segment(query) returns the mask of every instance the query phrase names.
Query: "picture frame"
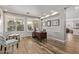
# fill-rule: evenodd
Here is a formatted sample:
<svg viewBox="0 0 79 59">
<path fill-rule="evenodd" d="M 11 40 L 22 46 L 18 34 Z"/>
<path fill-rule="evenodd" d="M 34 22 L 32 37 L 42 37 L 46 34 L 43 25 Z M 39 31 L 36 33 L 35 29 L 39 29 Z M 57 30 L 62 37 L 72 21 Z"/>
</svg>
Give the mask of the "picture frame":
<svg viewBox="0 0 79 59">
<path fill-rule="evenodd" d="M 79 29 L 79 23 L 76 23 L 76 29 Z"/>
<path fill-rule="evenodd" d="M 7 31 L 15 31 L 16 23 L 12 18 L 9 18 L 9 19 L 7 23 Z"/>
<path fill-rule="evenodd" d="M 51 27 L 51 20 L 47 20 L 46 25 L 47 27 Z"/>
<path fill-rule="evenodd" d="M 32 24 L 28 24 L 27 26 L 27 30 L 28 32 L 32 32 L 34 29 L 33 25 Z"/>
<path fill-rule="evenodd" d="M 60 24 L 60 20 L 58 19 L 53 20 L 51 22 L 51 26 L 59 26 Z"/>
</svg>

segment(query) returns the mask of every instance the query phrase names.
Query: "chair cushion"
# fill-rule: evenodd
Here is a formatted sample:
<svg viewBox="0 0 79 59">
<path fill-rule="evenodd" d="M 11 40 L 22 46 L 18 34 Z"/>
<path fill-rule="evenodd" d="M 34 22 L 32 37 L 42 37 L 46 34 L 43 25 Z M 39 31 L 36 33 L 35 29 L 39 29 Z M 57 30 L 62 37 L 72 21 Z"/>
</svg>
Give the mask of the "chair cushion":
<svg viewBox="0 0 79 59">
<path fill-rule="evenodd" d="M 13 45 L 19 42 L 17 41 L 19 40 L 13 39 L 9 40 L 7 40 L 5 45 Z"/>
</svg>

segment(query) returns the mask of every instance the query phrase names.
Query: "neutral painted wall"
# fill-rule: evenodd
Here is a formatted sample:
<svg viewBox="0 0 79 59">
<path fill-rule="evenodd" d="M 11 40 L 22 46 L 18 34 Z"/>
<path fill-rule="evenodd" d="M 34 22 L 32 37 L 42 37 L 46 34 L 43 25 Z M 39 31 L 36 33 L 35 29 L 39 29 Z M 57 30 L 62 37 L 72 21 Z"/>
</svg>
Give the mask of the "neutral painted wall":
<svg viewBox="0 0 79 59">
<path fill-rule="evenodd" d="M 79 18 L 79 8 L 77 9 L 76 10 L 74 6 L 73 6 L 71 7 L 70 7 L 66 9 L 66 19 L 70 19 Z"/>
<path fill-rule="evenodd" d="M 0 11 L 0 34 L 3 35 L 3 12 L 1 8 Z"/>
<path fill-rule="evenodd" d="M 65 16 L 65 11 L 66 10 L 62 9 L 58 11 L 60 13 L 57 15 L 53 16 L 43 19 L 43 21 L 49 20 L 53 20 L 58 19 L 60 20 L 60 25 L 58 26 L 47 27 L 43 27 L 41 28 L 46 28 L 47 33 L 48 37 L 49 38 L 53 38 L 51 39 L 55 38 L 60 41 L 64 42 L 65 40 L 65 20 L 66 14 Z"/>
</svg>

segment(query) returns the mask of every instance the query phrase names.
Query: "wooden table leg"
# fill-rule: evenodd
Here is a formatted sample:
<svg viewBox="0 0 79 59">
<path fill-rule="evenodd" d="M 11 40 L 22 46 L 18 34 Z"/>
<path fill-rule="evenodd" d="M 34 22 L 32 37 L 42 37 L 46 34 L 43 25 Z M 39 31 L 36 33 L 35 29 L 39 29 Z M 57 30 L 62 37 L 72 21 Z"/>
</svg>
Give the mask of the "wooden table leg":
<svg viewBox="0 0 79 59">
<path fill-rule="evenodd" d="M 6 54 L 7 47 L 4 47 L 4 54 Z"/>
<path fill-rule="evenodd" d="M 1 52 L 3 47 L 1 44 Z"/>
<path fill-rule="evenodd" d="M 12 53 L 14 53 L 14 45 L 12 45 Z"/>
<path fill-rule="evenodd" d="M 17 47 L 18 49 L 19 45 L 17 42 Z"/>
</svg>

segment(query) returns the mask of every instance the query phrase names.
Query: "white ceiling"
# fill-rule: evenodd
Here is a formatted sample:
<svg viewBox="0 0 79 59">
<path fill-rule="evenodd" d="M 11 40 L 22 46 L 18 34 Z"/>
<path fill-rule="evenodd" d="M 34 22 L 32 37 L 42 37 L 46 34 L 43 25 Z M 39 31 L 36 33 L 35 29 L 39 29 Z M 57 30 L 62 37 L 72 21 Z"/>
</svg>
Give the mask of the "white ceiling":
<svg viewBox="0 0 79 59">
<path fill-rule="evenodd" d="M 62 9 L 66 7 L 69 7 L 69 5 L 0 5 L 0 9 L 1 8 L 4 10 L 8 10 L 8 12 L 16 13 L 21 14 L 27 15 L 27 12 L 29 12 L 28 16 L 29 15 L 38 17 L 42 16 L 47 13 L 50 13 L 51 9 L 52 10 L 56 11 Z"/>
<path fill-rule="evenodd" d="M 68 19 L 79 18 L 79 5 L 73 5 L 73 6 L 67 9 L 66 12 L 66 18 Z"/>
</svg>

